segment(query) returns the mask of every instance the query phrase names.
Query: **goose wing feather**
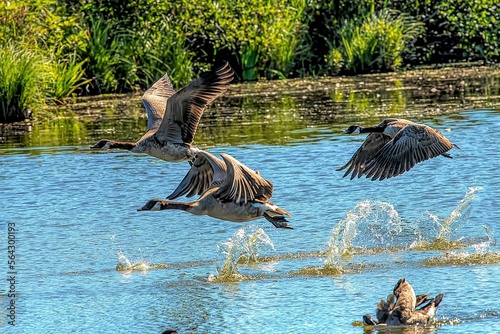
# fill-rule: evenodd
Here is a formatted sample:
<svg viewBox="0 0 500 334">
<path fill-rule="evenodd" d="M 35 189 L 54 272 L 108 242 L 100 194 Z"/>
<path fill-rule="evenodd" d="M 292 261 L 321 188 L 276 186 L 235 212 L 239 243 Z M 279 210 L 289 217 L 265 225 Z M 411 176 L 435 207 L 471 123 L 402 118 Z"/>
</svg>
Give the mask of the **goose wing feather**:
<svg viewBox="0 0 500 334">
<path fill-rule="evenodd" d="M 187 197 L 191 197 L 195 195 L 201 195 L 212 187 L 220 185 L 226 177 L 226 166 L 224 161 L 205 151 L 200 150 L 197 154 L 190 169 L 178 186 L 166 199 L 172 200 L 181 196 L 186 195 Z"/>
<path fill-rule="evenodd" d="M 413 167 L 418 163 L 440 155 L 450 150 L 454 145 L 438 131 L 425 125 L 417 124 L 410 124 L 399 131 L 394 138 L 385 144 L 365 166 L 364 172 L 368 178 L 375 180 L 379 179 L 381 180 L 399 175 L 407 171 Z"/>
<path fill-rule="evenodd" d="M 184 143 L 191 144 L 193 140 L 198 124 L 206 106 L 226 91 L 233 78 L 233 72 L 227 61 L 222 67 L 204 74 L 179 91 L 168 99 L 166 106 L 166 113 L 155 136 L 161 142 L 167 141 L 180 144 Z"/>
<path fill-rule="evenodd" d="M 147 112 L 148 119 L 147 130 L 156 129 L 160 126 L 164 115 L 168 98 L 176 93 L 173 87 L 167 74 L 166 74 L 156 82 L 143 94 L 142 98 L 142 102 Z"/>
<path fill-rule="evenodd" d="M 344 166 L 340 167 L 337 171 L 340 171 L 346 168 L 348 168 L 343 177 L 345 177 L 352 172 L 351 176 L 351 180 L 356 177 L 360 177 L 364 174 L 366 165 L 377 153 L 382 147 L 388 143 L 391 139 L 390 137 L 382 133 L 370 133 L 366 138 L 362 145 L 358 149 L 351 158 Z"/>
<path fill-rule="evenodd" d="M 228 202 L 243 203 L 254 200 L 266 201 L 272 197 L 273 186 L 271 182 L 261 177 L 258 173 L 246 166 L 228 154 L 221 154 L 226 164 L 227 170 L 227 175 L 220 187 L 214 194 L 214 196 L 223 202 Z"/>
</svg>

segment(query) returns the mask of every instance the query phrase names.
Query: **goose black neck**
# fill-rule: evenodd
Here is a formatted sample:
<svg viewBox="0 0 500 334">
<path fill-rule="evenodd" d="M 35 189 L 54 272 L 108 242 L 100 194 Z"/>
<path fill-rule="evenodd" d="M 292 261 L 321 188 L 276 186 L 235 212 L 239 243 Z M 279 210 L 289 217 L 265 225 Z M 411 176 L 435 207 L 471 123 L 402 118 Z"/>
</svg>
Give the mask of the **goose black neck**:
<svg viewBox="0 0 500 334">
<path fill-rule="evenodd" d="M 373 127 L 360 127 L 360 133 L 374 133 L 372 132 L 379 133 L 383 133 L 385 129 L 386 128 L 380 127 L 375 126 Z"/>
<path fill-rule="evenodd" d="M 190 207 L 189 203 L 177 202 L 165 202 L 160 206 L 160 210 L 181 210 L 185 211 Z"/>
<path fill-rule="evenodd" d="M 137 144 L 136 143 L 126 142 L 110 142 L 109 147 L 113 149 L 119 149 L 132 150 L 133 148 L 137 146 Z"/>
</svg>

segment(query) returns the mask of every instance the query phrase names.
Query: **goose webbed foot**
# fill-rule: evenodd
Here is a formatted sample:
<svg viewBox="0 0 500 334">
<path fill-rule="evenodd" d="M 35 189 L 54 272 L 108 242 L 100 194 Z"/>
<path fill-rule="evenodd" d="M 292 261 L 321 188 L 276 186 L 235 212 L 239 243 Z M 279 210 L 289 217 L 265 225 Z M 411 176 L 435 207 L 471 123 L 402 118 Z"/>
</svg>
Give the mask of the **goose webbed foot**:
<svg viewBox="0 0 500 334">
<path fill-rule="evenodd" d="M 272 216 L 267 213 L 264 213 L 264 217 L 270 222 L 277 228 L 281 228 L 292 229 L 294 228 L 288 224 L 288 222 L 285 217 L 280 215 L 278 216 Z"/>
</svg>

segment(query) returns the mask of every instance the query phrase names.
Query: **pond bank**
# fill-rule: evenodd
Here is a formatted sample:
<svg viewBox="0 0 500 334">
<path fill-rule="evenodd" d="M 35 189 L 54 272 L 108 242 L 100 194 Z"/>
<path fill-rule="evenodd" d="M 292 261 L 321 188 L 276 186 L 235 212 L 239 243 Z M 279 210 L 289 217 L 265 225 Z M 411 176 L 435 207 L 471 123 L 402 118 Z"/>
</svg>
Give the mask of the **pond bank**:
<svg viewBox="0 0 500 334">
<path fill-rule="evenodd" d="M 402 92 L 413 101 L 420 100 L 419 104 L 423 113 L 433 113 L 446 112 L 452 109 L 470 109 L 485 108 L 496 109 L 500 107 L 500 66 L 480 66 L 476 67 L 449 67 L 438 69 L 421 69 L 390 73 L 370 74 L 354 76 L 325 77 L 268 81 L 264 80 L 253 83 L 240 83 L 232 85 L 226 93 L 207 109 L 207 113 L 218 107 L 227 108 L 235 112 L 234 107 L 241 106 L 242 101 L 254 98 L 256 103 L 266 105 L 278 99 L 292 98 L 301 105 L 311 106 L 330 97 L 335 102 L 348 101 L 353 98 L 383 99 L 385 95 Z M 63 106 L 48 106 L 45 111 L 34 117 L 33 122 L 60 117 L 87 117 L 99 119 L 111 110 L 118 115 L 130 117 L 140 111 L 140 118 L 146 118 L 141 102 L 142 92 L 124 94 L 111 94 L 77 98 Z M 29 130 L 31 123 L 26 121 L 1 126 L 17 130 L 24 129 Z M 332 112 L 328 108 L 319 112 L 324 116 Z M 439 102 L 440 107 L 436 109 L 434 101 Z"/>
<path fill-rule="evenodd" d="M 209 106 L 202 117 L 196 141 L 210 145 L 215 139 L 230 144 L 261 142 L 271 138 L 282 144 L 301 136 L 301 132 L 312 126 L 323 126 L 341 128 L 354 121 L 375 122 L 387 117 L 409 118 L 419 122 L 426 122 L 438 115 L 456 114 L 460 110 L 481 109 L 500 110 L 500 67 L 451 67 L 439 69 L 423 69 L 393 73 L 374 74 L 345 77 L 328 77 L 255 82 L 231 85 L 228 91 Z M 86 145 L 101 138 L 110 137 L 123 140 L 141 137 L 146 126 L 147 115 L 141 102 L 142 91 L 130 94 L 105 95 L 77 98 L 63 106 L 49 106 L 30 121 L 0 126 L 0 144 L 9 147 L 31 147 L 41 145 Z M 237 131 L 247 131 L 244 136 Z"/>
</svg>

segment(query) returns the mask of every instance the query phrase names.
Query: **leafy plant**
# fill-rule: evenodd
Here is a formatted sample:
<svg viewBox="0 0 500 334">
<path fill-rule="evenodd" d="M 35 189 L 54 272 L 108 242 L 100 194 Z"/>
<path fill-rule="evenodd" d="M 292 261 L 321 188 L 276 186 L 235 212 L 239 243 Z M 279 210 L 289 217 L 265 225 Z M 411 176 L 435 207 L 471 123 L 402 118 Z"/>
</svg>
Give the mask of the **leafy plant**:
<svg viewBox="0 0 500 334">
<path fill-rule="evenodd" d="M 167 72 L 171 81 L 174 86 L 179 86 L 184 85 L 190 82 L 194 76 L 193 70 L 192 55 L 186 45 L 186 38 L 185 33 L 176 30 L 168 20 L 169 19 L 165 18 L 149 26 L 149 29 L 141 29 L 135 34 L 131 31 L 128 32 L 135 35 L 133 42 L 133 47 L 136 61 L 138 65 L 138 71 L 141 75 L 143 88 L 147 88 Z"/>
<path fill-rule="evenodd" d="M 50 98 L 58 102 L 70 96 L 81 87 L 91 82 L 91 79 L 85 79 L 83 66 L 88 60 L 78 61 L 76 56 L 74 54 L 65 59 L 58 59 L 58 57 L 54 57 L 52 68 L 52 79 L 50 83 L 50 87 L 49 94 Z"/>
<path fill-rule="evenodd" d="M 87 23 L 85 43 L 78 50 L 79 57 L 83 60 L 88 60 L 85 64 L 85 71 L 93 83 L 93 90 L 100 93 L 111 92 L 118 92 L 124 90 L 132 90 L 138 79 L 136 72 L 137 68 L 133 58 L 133 49 L 129 46 L 127 42 L 130 36 L 123 31 L 116 28 L 112 21 L 107 21 L 98 16 L 89 16 Z"/>
<path fill-rule="evenodd" d="M 476 0 L 472 1 L 462 0 L 451 1 L 443 0 L 390 0 L 389 6 L 416 17 L 425 24 L 425 30 L 420 32 L 414 48 L 405 60 L 411 63 L 444 63 L 462 61 L 472 61 L 480 59 L 488 61 L 500 61 L 500 5 L 497 0 Z"/>
<path fill-rule="evenodd" d="M 43 100 L 46 89 L 47 75 L 45 58 L 39 53 L 28 49 L 26 45 L 12 42 L 0 46 L 0 123 L 8 123 L 22 120 L 29 118 L 30 110 L 35 109 L 43 104 Z"/>
<path fill-rule="evenodd" d="M 288 7 L 281 8 L 278 13 L 279 15 L 275 20 L 277 22 L 270 27 L 274 38 L 269 45 L 270 69 L 279 72 L 283 77 L 287 77 L 292 74 L 292 70 L 295 66 L 295 61 L 300 54 L 306 52 L 309 45 L 305 41 L 306 26 L 303 22 L 307 1 L 303 0 L 291 0 Z"/>
<path fill-rule="evenodd" d="M 368 15 L 361 21 L 353 20 L 346 21 L 343 26 L 339 29 L 338 33 L 341 39 L 341 44 L 338 51 L 342 53 L 346 69 L 355 73 L 366 72 L 376 70 L 386 71 L 395 69 L 401 65 L 402 61 L 402 54 L 407 49 L 407 44 L 415 38 L 422 28 L 422 24 L 415 21 L 407 15 L 398 13 L 387 9 L 383 9 Z M 331 52 L 337 52 L 334 48 Z M 334 54 L 330 58 L 335 59 Z"/>
</svg>

